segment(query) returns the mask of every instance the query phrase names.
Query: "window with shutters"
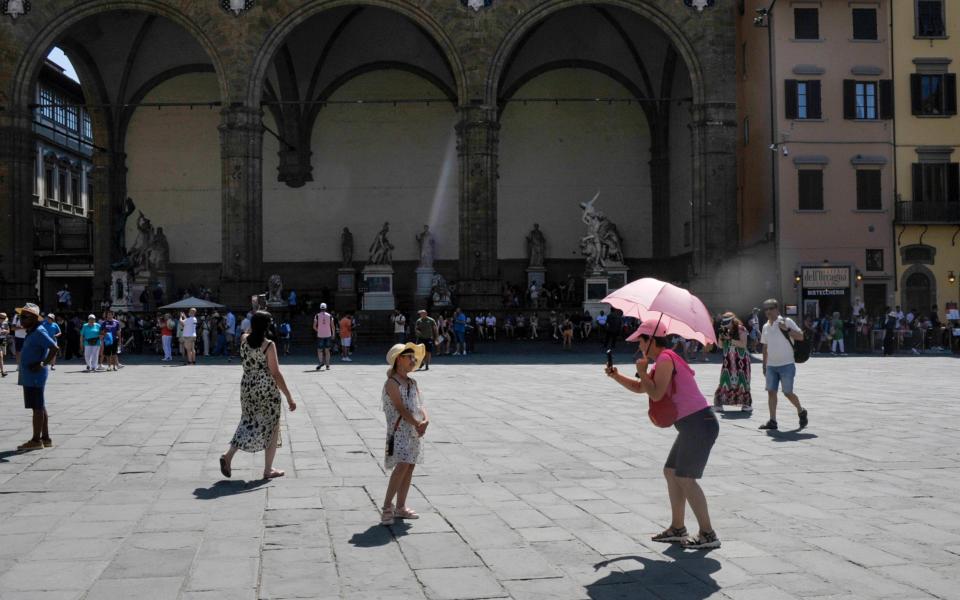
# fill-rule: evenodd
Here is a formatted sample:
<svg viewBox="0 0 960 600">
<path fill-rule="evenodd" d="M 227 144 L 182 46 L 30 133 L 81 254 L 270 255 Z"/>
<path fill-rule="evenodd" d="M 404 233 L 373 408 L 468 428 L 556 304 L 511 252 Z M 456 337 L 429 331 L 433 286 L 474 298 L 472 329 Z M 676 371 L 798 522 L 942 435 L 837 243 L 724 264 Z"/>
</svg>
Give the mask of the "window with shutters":
<svg viewBox="0 0 960 600">
<path fill-rule="evenodd" d="M 946 33 L 945 29 L 944 6 L 943 0 L 916 0 L 915 12 L 916 16 L 916 33 L 917 37 L 945 37 Z"/>
<path fill-rule="evenodd" d="M 817 8 L 794 8 L 795 35 L 795 39 L 800 40 L 816 40 L 820 39 L 819 32 L 819 12 Z"/>
<path fill-rule="evenodd" d="M 884 254 L 883 249 L 865 249 L 865 263 L 867 271 L 884 271 Z"/>
<path fill-rule="evenodd" d="M 785 80 L 785 118 L 790 119 L 818 119 L 822 118 L 821 103 L 821 82 L 817 80 Z"/>
<path fill-rule="evenodd" d="M 798 171 L 799 210 L 823 210 L 824 206 L 823 199 L 823 171 L 819 169 L 804 169 Z"/>
<path fill-rule="evenodd" d="M 940 116 L 957 114 L 956 74 L 950 73 L 913 73 L 911 77 L 911 90 L 912 114 L 920 116 Z"/>
<path fill-rule="evenodd" d="M 877 84 L 873 82 L 856 82 L 855 87 L 856 115 L 856 119 L 869 119 L 873 120 L 878 118 L 877 105 Z"/>
<path fill-rule="evenodd" d="M 857 210 L 882 210 L 881 185 L 881 171 L 874 169 L 861 169 L 856 171 L 857 205 Z"/>
<path fill-rule="evenodd" d="M 874 40 L 878 39 L 877 32 L 877 11 L 873 8 L 855 8 L 852 10 L 853 32 L 853 40 Z"/>
<path fill-rule="evenodd" d="M 914 163 L 912 167 L 913 183 L 913 202 L 930 203 L 956 203 L 960 201 L 960 163 Z"/>
</svg>

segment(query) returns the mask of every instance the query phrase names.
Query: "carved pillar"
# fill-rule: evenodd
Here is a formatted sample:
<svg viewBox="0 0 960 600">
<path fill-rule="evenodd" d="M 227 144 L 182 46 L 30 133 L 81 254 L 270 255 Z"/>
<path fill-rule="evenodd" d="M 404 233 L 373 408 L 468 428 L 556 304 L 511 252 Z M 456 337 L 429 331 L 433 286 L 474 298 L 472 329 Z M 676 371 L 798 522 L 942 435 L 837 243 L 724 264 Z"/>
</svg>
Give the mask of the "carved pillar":
<svg viewBox="0 0 960 600">
<path fill-rule="evenodd" d="M 694 268 L 697 274 L 703 274 L 711 264 L 716 264 L 737 251 L 739 244 L 737 224 L 736 181 L 736 152 L 737 131 L 736 108 L 733 103 L 703 103 L 693 107 L 694 179 L 693 239 L 694 245 Z"/>
<path fill-rule="evenodd" d="M 227 291 L 229 301 L 239 301 L 243 296 L 262 288 L 262 126 L 260 109 L 234 105 L 222 111 L 220 127 L 222 172 L 222 254 L 221 279 Z M 254 284 L 261 287 L 250 288 Z"/>
<path fill-rule="evenodd" d="M 499 131 L 495 108 L 483 106 L 460 107 L 460 121 L 456 127 L 460 168 L 459 220 L 459 270 L 460 280 L 457 292 L 462 306 L 473 309 L 492 307 L 497 300 L 499 292 L 497 246 L 497 171 Z"/>
<path fill-rule="evenodd" d="M 33 221 L 33 159 L 35 155 L 31 125 L 32 117 L 29 111 L 19 111 L 15 109 L 0 112 L 0 305 L 8 310 L 14 306 L 21 306 L 25 300 L 33 300 L 36 294 L 34 286 Z"/>
</svg>

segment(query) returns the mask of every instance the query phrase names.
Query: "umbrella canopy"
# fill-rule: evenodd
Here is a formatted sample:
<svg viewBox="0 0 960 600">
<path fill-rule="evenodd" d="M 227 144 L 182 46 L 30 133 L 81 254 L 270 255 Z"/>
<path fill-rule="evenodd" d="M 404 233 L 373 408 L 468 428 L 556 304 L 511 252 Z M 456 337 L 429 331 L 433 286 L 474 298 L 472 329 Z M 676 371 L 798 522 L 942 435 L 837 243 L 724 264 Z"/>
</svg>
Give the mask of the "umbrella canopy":
<svg viewBox="0 0 960 600">
<path fill-rule="evenodd" d="M 666 333 L 698 341 L 704 344 L 717 344 L 712 318 L 702 301 L 687 290 L 653 278 L 643 278 L 632 282 L 608 295 L 603 301 L 622 311 L 625 316 L 635 317 L 643 321 L 650 319 L 660 320 L 661 327 L 666 327 Z"/>
<path fill-rule="evenodd" d="M 191 296 L 170 304 L 158 308 L 162 310 L 170 309 L 175 310 L 186 310 L 191 308 L 202 309 L 213 309 L 224 308 L 224 305 L 197 298 Z"/>
</svg>

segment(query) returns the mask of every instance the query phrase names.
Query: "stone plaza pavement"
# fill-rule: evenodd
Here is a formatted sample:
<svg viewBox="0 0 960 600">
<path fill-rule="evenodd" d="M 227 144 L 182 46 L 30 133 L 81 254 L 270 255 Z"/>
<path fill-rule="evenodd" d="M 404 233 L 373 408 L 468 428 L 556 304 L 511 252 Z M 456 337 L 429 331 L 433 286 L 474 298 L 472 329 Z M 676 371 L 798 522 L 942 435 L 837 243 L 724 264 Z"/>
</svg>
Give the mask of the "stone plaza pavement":
<svg viewBox="0 0 960 600">
<path fill-rule="evenodd" d="M 409 503 L 423 518 L 387 529 L 377 523 L 386 481 L 382 466 L 385 427 L 379 401 L 385 366 L 371 358 L 318 374 L 306 358 L 283 369 L 300 407 L 283 415 L 283 444 L 276 463 L 288 476 L 268 483 L 259 480 L 263 455 L 237 454 L 231 481 L 221 478 L 217 462 L 238 422 L 240 367 L 222 362 L 194 367 L 134 364 L 116 373 L 83 374 L 78 363 L 60 365 L 46 388 L 55 448 L 18 455 L 14 448 L 30 436 L 15 375 L 0 381 L 0 599 L 80 599 L 415 598 L 615 599 L 960 598 L 960 362 L 951 357 L 816 357 L 800 368 L 797 390 L 810 412 L 810 428 L 795 433 L 796 416 L 781 403 L 781 433 L 767 436 L 756 428 L 768 414 L 758 364 L 754 371 L 755 416 L 726 416 L 703 483 L 723 548 L 710 552 L 687 552 L 648 540 L 668 524 L 669 512 L 661 468 L 674 432 L 654 428 L 645 417 L 646 398 L 630 394 L 604 377 L 592 356 L 557 353 L 534 356 L 447 358 L 417 376 L 432 416 L 424 464 L 417 469 Z M 720 366 L 715 363 L 695 365 L 701 387 L 712 395 Z"/>
</svg>

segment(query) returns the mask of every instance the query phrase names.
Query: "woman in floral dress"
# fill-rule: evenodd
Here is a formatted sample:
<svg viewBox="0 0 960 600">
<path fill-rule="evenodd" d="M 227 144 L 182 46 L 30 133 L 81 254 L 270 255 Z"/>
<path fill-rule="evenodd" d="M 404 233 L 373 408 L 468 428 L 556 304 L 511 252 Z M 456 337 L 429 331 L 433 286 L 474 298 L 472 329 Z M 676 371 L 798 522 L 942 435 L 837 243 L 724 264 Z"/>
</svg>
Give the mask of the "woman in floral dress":
<svg viewBox="0 0 960 600">
<path fill-rule="evenodd" d="M 426 353 L 424 344 L 395 344 L 387 353 L 387 362 L 390 366 L 383 390 L 382 399 L 386 420 L 385 469 L 392 470 L 382 510 L 381 524 L 392 525 L 395 519 L 418 519 L 419 515 L 405 505 L 415 465 L 423 461 L 422 438 L 429 424 L 429 418 L 421 400 L 417 382 L 407 375 L 418 368 Z M 395 509 L 393 503 L 395 495 L 397 503 Z"/>
<path fill-rule="evenodd" d="M 277 446 L 281 408 L 280 392 L 287 398 L 289 410 L 295 411 L 296 405 L 279 369 L 276 344 L 268 337 L 272 322 L 270 312 L 256 311 L 250 321 L 251 330 L 241 337 L 240 350 L 243 372 L 241 383 L 241 405 L 242 417 L 226 453 L 220 457 L 221 472 L 226 477 L 231 477 L 231 461 L 238 449 L 248 452 L 265 451 L 264 480 L 284 476 L 284 471 L 272 468 Z"/>
<path fill-rule="evenodd" d="M 748 335 L 746 329 L 740 320 L 731 312 L 722 314 L 719 338 L 722 344 L 723 360 L 719 384 L 714 397 L 714 405 L 722 411 L 725 406 L 740 406 L 742 411 L 748 412 L 752 411 L 752 399 L 750 389 L 750 369 L 751 357 L 747 348 Z"/>
</svg>

